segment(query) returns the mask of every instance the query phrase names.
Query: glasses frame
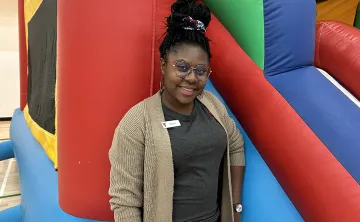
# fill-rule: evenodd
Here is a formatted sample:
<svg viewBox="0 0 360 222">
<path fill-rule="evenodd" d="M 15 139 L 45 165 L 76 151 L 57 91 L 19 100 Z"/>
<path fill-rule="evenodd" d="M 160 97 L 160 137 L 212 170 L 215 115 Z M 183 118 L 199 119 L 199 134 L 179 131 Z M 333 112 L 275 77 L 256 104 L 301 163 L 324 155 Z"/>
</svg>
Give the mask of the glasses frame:
<svg viewBox="0 0 360 222">
<path fill-rule="evenodd" d="M 206 64 L 199 64 L 194 67 L 192 64 L 182 59 L 178 60 L 175 60 L 170 62 L 173 67 L 174 67 L 176 76 L 180 78 L 186 79 L 185 78 L 188 76 L 193 72 L 194 72 L 194 74 L 198 81 L 206 82 L 209 78 L 212 72 L 210 65 L 207 65 L 205 66 L 208 66 L 209 70 L 209 72 L 205 80 L 203 80 L 199 79 L 198 75 L 196 75 L 196 73 L 194 71 L 197 67 L 201 65 L 205 65 Z M 187 74 L 188 75 L 183 76 L 179 76 L 177 73 L 178 69 L 177 71 L 176 64 L 179 62 L 185 62 L 189 64 L 190 64 L 190 68 Z"/>
</svg>

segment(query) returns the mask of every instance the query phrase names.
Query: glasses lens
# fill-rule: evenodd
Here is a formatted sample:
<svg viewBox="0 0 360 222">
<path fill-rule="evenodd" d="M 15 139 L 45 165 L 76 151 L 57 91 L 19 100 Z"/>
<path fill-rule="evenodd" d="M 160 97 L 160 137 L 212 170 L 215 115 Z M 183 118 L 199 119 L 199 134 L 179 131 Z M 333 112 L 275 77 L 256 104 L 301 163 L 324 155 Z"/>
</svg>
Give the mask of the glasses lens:
<svg viewBox="0 0 360 222">
<path fill-rule="evenodd" d="M 198 65 L 194 70 L 195 73 L 198 79 L 203 81 L 207 80 L 208 76 L 210 72 L 210 67 L 206 65 Z"/>
<path fill-rule="evenodd" d="M 191 64 L 185 61 L 180 60 L 175 63 L 176 73 L 179 77 L 185 77 L 189 74 L 191 73 L 192 69 L 197 78 L 202 81 L 206 81 L 210 73 L 210 66 L 203 64 L 197 65 L 195 69 L 192 68 Z"/>
<path fill-rule="evenodd" d="M 176 61 L 175 67 L 177 71 L 177 74 L 181 76 L 187 76 L 191 69 L 191 65 L 188 63 L 184 61 L 178 61 L 177 63 Z"/>
</svg>

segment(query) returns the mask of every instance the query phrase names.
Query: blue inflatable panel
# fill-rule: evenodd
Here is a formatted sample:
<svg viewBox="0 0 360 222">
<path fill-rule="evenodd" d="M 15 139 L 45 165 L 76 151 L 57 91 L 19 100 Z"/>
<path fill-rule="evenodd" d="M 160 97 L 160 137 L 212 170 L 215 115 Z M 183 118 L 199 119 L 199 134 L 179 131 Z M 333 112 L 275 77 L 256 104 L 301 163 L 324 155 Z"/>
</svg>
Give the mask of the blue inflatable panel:
<svg viewBox="0 0 360 222">
<path fill-rule="evenodd" d="M 13 207 L 0 211 L 0 222 L 21 222 L 24 220 L 21 220 L 21 212 L 20 205 L 18 205 Z"/>
<path fill-rule="evenodd" d="M 234 120 L 239 130 L 243 136 L 245 144 L 245 154 L 246 164 L 242 198 L 244 210 L 242 214 L 242 222 L 302 222 L 304 221 L 299 213 L 283 190 L 278 182 L 266 164 L 233 114 L 229 109 L 222 98 L 216 90 L 210 80 L 208 82 L 205 89 L 211 92 L 219 98 L 227 108 L 229 114 Z"/>
<path fill-rule="evenodd" d="M 316 4 L 315 0 L 263 0 L 264 10 L 265 57 L 264 64 L 264 70 L 266 75 L 270 75 L 287 71 L 313 64 L 315 47 Z"/>
<path fill-rule="evenodd" d="M 313 131 L 328 148 L 332 153 L 354 178 L 360 183 L 360 163 L 359 159 L 360 155 L 360 108 L 356 105 L 328 80 L 314 67 L 307 67 L 272 76 L 267 76 L 268 81 L 275 87 L 296 111 Z"/>
<path fill-rule="evenodd" d="M 12 142 L 10 141 L 6 141 L 4 142 L 0 142 L 0 162 L 1 160 L 5 160 L 16 157 L 14 155 L 12 144 Z"/>
<path fill-rule="evenodd" d="M 22 197 L 21 204 L 21 211 L 22 221 L 29 222 L 96 222 L 91 220 L 75 217 L 66 213 L 59 207 L 58 200 L 58 173 L 53 169 L 53 164 L 47 156 L 42 148 L 32 135 L 25 121 L 23 112 L 19 110 L 15 110 L 10 129 L 10 135 L 14 151 L 17 161 L 18 169 L 20 177 L 20 185 Z"/>
</svg>

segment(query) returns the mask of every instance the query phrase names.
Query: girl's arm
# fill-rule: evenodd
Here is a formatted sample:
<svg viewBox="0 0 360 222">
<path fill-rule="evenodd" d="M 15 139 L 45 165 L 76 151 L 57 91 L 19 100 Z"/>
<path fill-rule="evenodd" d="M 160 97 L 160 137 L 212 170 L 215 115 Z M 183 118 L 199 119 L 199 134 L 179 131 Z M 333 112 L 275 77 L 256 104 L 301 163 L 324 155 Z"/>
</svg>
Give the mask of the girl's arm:
<svg viewBox="0 0 360 222">
<path fill-rule="evenodd" d="M 115 222 L 142 222 L 143 194 L 143 178 L 144 156 L 144 144 L 143 123 L 139 117 L 140 110 L 136 107 L 131 109 L 121 121 L 115 132 L 111 148 L 109 152 L 109 157 L 111 165 L 110 176 L 110 183 L 109 194 L 111 198 L 110 202 L 111 208 L 114 212 Z"/>
<path fill-rule="evenodd" d="M 242 184 L 244 176 L 244 171 L 245 167 L 243 166 L 232 166 L 231 169 L 232 189 L 233 187 L 232 193 L 233 203 L 236 204 L 243 203 L 241 202 Z M 239 213 L 234 212 L 234 220 L 235 222 L 239 222 L 241 218 Z"/>
<path fill-rule="evenodd" d="M 231 170 L 232 192 L 232 198 L 234 204 L 241 204 L 242 185 L 244 178 L 245 163 L 244 148 L 244 141 L 242 136 L 236 127 L 236 124 L 226 112 L 225 117 L 225 122 L 228 134 L 229 140 L 230 160 Z M 234 212 L 234 221 L 239 222 L 241 219 L 240 213 Z"/>
</svg>

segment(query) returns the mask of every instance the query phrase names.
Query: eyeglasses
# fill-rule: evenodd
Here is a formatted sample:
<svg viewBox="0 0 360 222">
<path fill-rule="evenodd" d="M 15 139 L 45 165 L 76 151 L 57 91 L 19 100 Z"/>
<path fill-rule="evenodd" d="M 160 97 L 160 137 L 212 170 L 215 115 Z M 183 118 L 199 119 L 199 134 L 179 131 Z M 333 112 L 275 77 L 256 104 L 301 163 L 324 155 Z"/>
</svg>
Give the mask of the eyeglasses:
<svg viewBox="0 0 360 222">
<path fill-rule="evenodd" d="M 209 78 L 211 71 L 212 73 L 210 66 L 205 64 L 199 64 L 193 68 L 191 64 L 183 60 L 177 60 L 170 63 L 174 66 L 174 67 L 176 71 L 176 75 L 181 78 L 184 78 L 192 73 L 193 71 L 196 77 L 199 81 L 207 81 L 208 77 Z"/>
</svg>

